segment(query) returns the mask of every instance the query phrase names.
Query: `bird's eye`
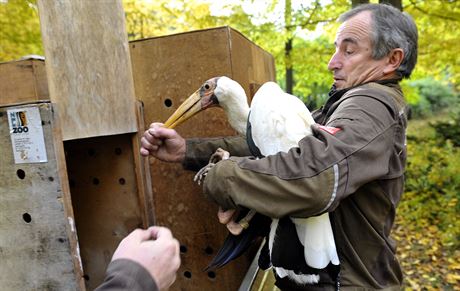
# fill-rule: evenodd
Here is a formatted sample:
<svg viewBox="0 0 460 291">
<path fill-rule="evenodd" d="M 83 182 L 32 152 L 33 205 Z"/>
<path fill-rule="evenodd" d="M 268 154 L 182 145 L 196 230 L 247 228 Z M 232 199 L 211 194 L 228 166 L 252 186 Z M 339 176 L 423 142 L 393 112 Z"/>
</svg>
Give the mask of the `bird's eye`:
<svg viewBox="0 0 460 291">
<path fill-rule="evenodd" d="M 207 82 L 204 86 L 205 89 L 208 90 L 210 89 L 210 86 Z"/>
</svg>

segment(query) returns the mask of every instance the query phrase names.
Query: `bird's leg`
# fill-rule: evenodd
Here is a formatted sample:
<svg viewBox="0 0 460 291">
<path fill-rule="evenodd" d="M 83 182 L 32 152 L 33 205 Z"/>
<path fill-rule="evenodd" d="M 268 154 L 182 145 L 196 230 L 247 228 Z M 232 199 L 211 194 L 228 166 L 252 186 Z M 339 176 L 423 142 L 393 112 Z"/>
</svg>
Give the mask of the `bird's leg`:
<svg viewBox="0 0 460 291">
<path fill-rule="evenodd" d="M 229 152 L 226 151 L 221 148 L 218 148 L 215 153 L 212 154 L 210 158 L 209 163 L 204 167 L 200 169 L 194 177 L 194 181 L 198 183 L 198 185 L 202 185 L 201 184 L 209 171 L 217 162 L 228 159 L 230 156 Z"/>
<path fill-rule="evenodd" d="M 249 227 L 249 222 L 255 214 L 257 212 L 251 209 L 246 216 L 236 223 L 235 219 L 238 213 L 235 209 L 224 210 L 219 206 L 218 217 L 220 223 L 225 224 L 228 230 L 234 235 L 238 235 L 245 229 Z M 193 180 L 200 185 L 203 181 L 210 169 L 219 161 L 228 159 L 230 156 L 229 152 L 226 151 L 219 147 L 211 156 L 208 165 L 207 165 L 198 171 Z"/>
<path fill-rule="evenodd" d="M 237 210 L 233 209 L 226 210 L 224 211 L 220 206 L 219 208 L 218 215 L 219 221 L 220 223 L 225 224 L 226 224 L 227 229 L 234 235 L 239 235 L 245 229 L 249 227 L 249 221 L 252 219 L 256 212 L 255 210 L 250 210 L 244 218 L 237 222 L 233 219 L 237 216 Z"/>
<path fill-rule="evenodd" d="M 222 224 L 227 224 L 231 221 L 233 217 L 236 212 L 236 210 L 234 209 L 223 210 L 223 208 L 219 206 L 218 215 L 219 222 Z"/>
</svg>

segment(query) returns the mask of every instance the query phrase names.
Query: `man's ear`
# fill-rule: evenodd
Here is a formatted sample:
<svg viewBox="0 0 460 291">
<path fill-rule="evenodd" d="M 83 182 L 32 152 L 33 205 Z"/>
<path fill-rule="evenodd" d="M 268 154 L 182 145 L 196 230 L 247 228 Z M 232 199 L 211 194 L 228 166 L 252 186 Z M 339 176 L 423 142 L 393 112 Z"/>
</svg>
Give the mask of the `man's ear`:
<svg viewBox="0 0 460 291">
<path fill-rule="evenodd" d="M 400 65 L 404 57 L 404 52 L 401 48 L 397 48 L 395 49 L 394 49 L 390 52 L 388 57 L 388 61 L 383 71 L 384 74 L 389 74 L 396 71 Z"/>
</svg>

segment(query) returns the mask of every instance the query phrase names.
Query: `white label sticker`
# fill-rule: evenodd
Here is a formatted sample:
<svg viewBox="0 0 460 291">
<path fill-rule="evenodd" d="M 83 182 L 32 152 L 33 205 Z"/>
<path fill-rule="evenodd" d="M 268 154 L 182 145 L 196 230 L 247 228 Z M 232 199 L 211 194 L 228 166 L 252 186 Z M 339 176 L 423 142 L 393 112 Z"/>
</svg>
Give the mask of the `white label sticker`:
<svg viewBox="0 0 460 291">
<path fill-rule="evenodd" d="M 25 163 L 38 163 L 47 162 L 47 158 L 43 132 L 42 123 L 38 107 L 28 107 L 24 108 L 7 110 L 10 133 L 15 162 L 16 164 Z"/>
</svg>

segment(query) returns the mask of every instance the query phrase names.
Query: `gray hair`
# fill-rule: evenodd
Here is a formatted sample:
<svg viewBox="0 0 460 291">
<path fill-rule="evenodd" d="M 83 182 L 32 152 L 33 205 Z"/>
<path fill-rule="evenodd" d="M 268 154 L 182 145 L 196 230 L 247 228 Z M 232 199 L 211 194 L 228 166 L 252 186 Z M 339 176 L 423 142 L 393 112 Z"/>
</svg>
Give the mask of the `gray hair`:
<svg viewBox="0 0 460 291">
<path fill-rule="evenodd" d="M 415 23 L 409 14 L 403 12 L 392 6 L 384 4 L 365 4 L 357 7 L 343 14 L 339 17 L 339 21 L 343 22 L 364 11 L 370 11 L 372 14 L 372 21 L 371 40 L 373 48 L 373 58 L 378 60 L 388 55 L 392 49 L 401 48 L 404 53 L 404 57 L 397 71 L 403 78 L 408 78 L 414 68 L 417 61 L 418 32 Z"/>
</svg>

